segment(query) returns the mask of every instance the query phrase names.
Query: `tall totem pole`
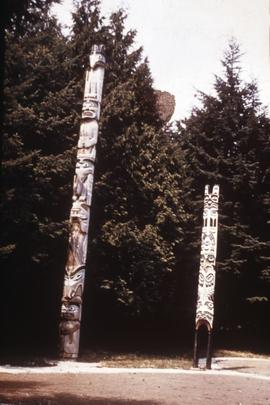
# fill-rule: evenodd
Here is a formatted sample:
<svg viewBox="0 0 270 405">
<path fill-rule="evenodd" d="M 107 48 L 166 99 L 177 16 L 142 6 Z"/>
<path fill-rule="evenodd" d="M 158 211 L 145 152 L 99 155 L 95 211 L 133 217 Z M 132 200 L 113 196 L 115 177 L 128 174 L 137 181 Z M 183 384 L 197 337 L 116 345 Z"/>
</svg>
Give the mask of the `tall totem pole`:
<svg viewBox="0 0 270 405">
<path fill-rule="evenodd" d="M 65 359 L 76 359 L 78 356 L 79 348 L 80 328 L 82 309 L 82 296 L 84 287 L 85 269 L 87 253 L 88 237 L 88 232 L 92 194 L 96 149 L 98 134 L 98 124 L 100 113 L 100 106 L 102 94 L 105 64 L 104 49 L 102 45 L 93 45 L 90 56 L 90 68 L 87 69 L 81 122 L 77 153 L 77 160 L 73 185 L 73 189 L 72 206 L 70 214 L 70 230 L 67 261 L 65 269 L 64 284 L 61 311 L 60 334 L 60 356 Z"/>
<path fill-rule="evenodd" d="M 194 357 L 193 364 L 194 367 L 198 367 L 198 336 L 199 330 L 202 325 L 206 326 L 208 333 L 208 339 L 206 357 L 206 367 L 210 369 L 211 367 L 211 338 L 213 326 L 214 312 L 214 301 L 215 279 L 216 273 L 215 269 L 217 246 L 218 217 L 219 186 L 215 184 L 211 194 L 207 184 L 205 188 L 202 235 L 200 263 L 198 287 L 197 306 L 196 312 L 195 327 Z"/>
</svg>

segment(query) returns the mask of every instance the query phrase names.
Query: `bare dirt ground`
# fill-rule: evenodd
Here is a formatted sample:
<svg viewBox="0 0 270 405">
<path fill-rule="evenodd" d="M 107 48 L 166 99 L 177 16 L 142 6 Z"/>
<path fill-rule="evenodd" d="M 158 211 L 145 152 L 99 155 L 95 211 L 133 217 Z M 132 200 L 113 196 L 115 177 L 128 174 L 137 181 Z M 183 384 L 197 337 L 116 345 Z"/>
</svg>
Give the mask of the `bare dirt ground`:
<svg viewBox="0 0 270 405">
<path fill-rule="evenodd" d="M 126 404 L 143 405 L 188 405 L 192 404 L 217 405 L 270 405 L 270 359 L 230 358 L 217 358 L 213 364 L 213 370 L 195 370 L 146 368 L 148 369 L 114 368 L 102 367 L 98 364 L 62 362 L 54 367 L 0 367 L 0 405 L 6 404 L 27 405 L 122 405 Z"/>
</svg>

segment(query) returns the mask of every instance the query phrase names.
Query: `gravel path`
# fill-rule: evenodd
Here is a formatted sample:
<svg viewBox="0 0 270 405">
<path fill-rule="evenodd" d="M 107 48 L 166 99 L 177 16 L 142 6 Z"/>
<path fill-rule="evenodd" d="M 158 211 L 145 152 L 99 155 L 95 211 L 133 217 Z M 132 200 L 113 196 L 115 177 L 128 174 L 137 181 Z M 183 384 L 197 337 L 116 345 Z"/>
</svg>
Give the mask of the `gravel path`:
<svg viewBox="0 0 270 405">
<path fill-rule="evenodd" d="M 33 405 L 123 405 L 127 404 L 142 405 L 194 405 L 198 404 L 209 405 L 270 405 L 270 360 L 257 359 L 231 358 L 219 358 L 214 361 L 214 369 L 209 371 L 197 370 L 163 369 L 115 369 L 101 368 L 96 364 L 61 362 L 55 367 L 24 368 L 0 367 L 0 404 Z"/>
</svg>

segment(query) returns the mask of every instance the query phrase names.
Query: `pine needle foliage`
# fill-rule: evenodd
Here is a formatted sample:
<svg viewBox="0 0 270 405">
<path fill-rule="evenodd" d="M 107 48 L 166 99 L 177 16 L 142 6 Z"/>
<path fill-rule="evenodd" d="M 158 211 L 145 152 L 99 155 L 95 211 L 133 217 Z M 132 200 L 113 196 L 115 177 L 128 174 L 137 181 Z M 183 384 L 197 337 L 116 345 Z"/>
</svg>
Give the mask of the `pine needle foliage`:
<svg viewBox="0 0 270 405">
<path fill-rule="evenodd" d="M 248 306 L 253 297 L 264 297 L 270 300 L 269 267 L 269 209 L 269 168 L 270 148 L 269 135 L 270 123 L 266 109 L 260 104 L 256 82 L 245 83 L 241 78 L 240 50 L 238 44 L 232 39 L 222 61 L 224 72 L 222 77 L 216 76 L 214 85 L 215 95 L 208 95 L 201 92 L 198 96 L 201 101 L 201 107 L 194 108 L 191 116 L 179 124 L 178 141 L 185 154 L 185 164 L 189 179 L 185 193 L 192 220 L 190 230 L 186 235 L 190 242 L 190 254 L 187 263 L 193 273 L 199 267 L 200 233 L 202 218 L 204 184 L 220 184 L 220 204 L 218 248 L 216 307 L 221 312 L 220 322 L 245 324 L 249 322 L 247 318 Z"/>
<path fill-rule="evenodd" d="M 90 227 L 89 250 L 85 296 L 86 320 L 88 307 L 97 317 L 106 314 L 107 319 L 117 319 L 123 317 L 159 317 L 170 308 L 176 265 L 175 254 L 183 244 L 183 225 L 186 221 L 182 204 L 182 176 L 178 157 L 174 156 L 174 149 L 162 127 L 157 111 L 152 79 L 147 60 L 143 60 L 142 48 L 134 49 L 135 31 L 125 29 L 126 13 L 122 10 L 114 11 L 107 23 L 101 14 L 99 0 L 77 1 L 73 16 L 73 25 L 69 37 L 63 36 L 59 25 L 47 8 L 41 11 L 36 9 L 37 23 L 25 27 L 24 33 L 19 35 L 12 29 L 7 30 L 4 92 L 5 102 L 3 149 L 3 181 L 1 253 L 7 297 L 7 336 L 13 335 L 16 340 L 23 334 L 13 334 L 15 326 L 24 331 L 35 340 L 57 339 L 58 319 L 67 246 L 69 211 L 71 207 L 72 188 L 86 68 L 92 44 L 105 44 L 107 62 L 101 116 Z M 28 312 L 27 321 L 21 316 L 22 312 Z M 24 302 L 18 310 L 17 302 Z M 38 311 L 35 306 L 39 302 Z"/>
</svg>

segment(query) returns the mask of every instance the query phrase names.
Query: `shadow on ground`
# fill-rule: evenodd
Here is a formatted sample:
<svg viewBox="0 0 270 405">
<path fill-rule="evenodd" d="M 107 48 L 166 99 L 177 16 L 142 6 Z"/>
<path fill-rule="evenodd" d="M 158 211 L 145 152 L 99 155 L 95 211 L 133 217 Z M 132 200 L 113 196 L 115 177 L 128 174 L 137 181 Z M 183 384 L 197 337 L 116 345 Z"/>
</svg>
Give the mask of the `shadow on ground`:
<svg viewBox="0 0 270 405">
<path fill-rule="evenodd" d="M 92 397 L 85 398 L 81 398 L 78 396 L 62 394 L 59 394 L 52 398 L 48 398 L 34 397 L 27 399 L 13 399 L 11 400 L 5 397 L 0 396 L 0 405 L 89 405 L 123 405 L 127 404 L 138 405 L 160 405 L 160 403 L 155 401 L 143 400 L 129 400 L 125 399 L 105 398 L 90 398 Z"/>
<path fill-rule="evenodd" d="M 251 369 L 251 367 L 249 366 L 231 366 L 229 367 L 222 367 L 222 370 L 238 370 Z"/>
<path fill-rule="evenodd" d="M 17 390 L 21 389 L 25 390 L 29 391 L 28 390 L 37 386 L 37 384 L 36 382 L 28 381 L 0 381 L 0 392 L 2 392 L 2 396 L 0 393 L 0 399 L 2 398 L 3 394 L 3 393 L 7 393 L 11 390 Z M 2 405 L 1 403 L 0 401 L 0 405 Z M 41 383 L 38 384 L 41 385 Z"/>
<path fill-rule="evenodd" d="M 9 364 L 10 366 L 17 367 L 31 367 L 29 368 L 38 367 L 53 367 L 57 365 L 57 361 L 55 360 L 47 360 L 46 358 L 40 357 L 35 357 L 29 356 L 28 358 L 24 356 L 25 357 L 19 356 L 13 356 L 9 355 L 11 356 L 1 356 L 0 362 L 0 366 L 1 365 Z"/>
</svg>

